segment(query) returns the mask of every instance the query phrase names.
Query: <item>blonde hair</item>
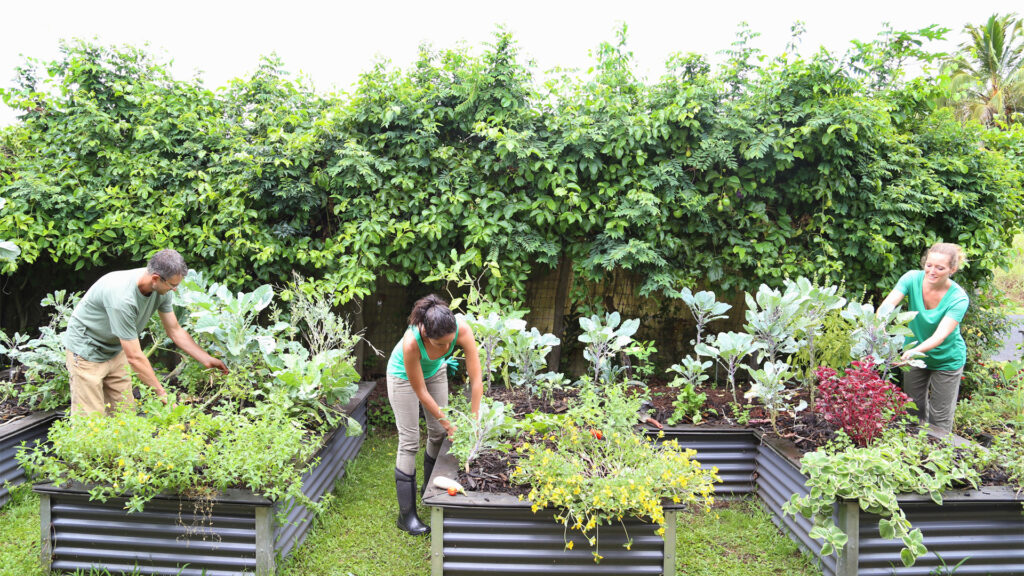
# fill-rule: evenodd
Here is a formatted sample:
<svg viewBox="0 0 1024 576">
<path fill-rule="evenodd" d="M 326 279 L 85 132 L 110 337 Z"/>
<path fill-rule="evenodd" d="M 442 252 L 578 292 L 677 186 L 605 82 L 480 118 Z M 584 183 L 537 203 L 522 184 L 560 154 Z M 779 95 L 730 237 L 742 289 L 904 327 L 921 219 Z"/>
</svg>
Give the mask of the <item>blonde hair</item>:
<svg viewBox="0 0 1024 576">
<path fill-rule="evenodd" d="M 925 253 L 922 257 L 921 264 L 923 268 L 929 254 L 936 253 L 944 255 L 948 257 L 953 272 L 957 271 L 963 267 L 966 263 L 966 258 L 961 247 L 957 244 L 940 242 L 932 245 Z"/>
</svg>

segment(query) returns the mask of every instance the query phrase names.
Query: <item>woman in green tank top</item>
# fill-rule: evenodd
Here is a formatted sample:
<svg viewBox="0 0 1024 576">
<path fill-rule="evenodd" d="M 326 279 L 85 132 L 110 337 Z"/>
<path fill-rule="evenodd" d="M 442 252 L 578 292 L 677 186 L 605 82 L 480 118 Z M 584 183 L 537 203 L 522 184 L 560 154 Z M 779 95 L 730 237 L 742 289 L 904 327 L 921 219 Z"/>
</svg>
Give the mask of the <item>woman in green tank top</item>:
<svg viewBox="0 0 1024 576">
<path fill-rule="evenodd" d="M 969 295 L 950 277 L 964 264 L 964 256 L 959 245 L 938 242 L 931 247 L 922 259 L 922 270 L 908 271 L 878 308 L 893 308 L 907 298 L 907 310 L 918 313 L 909 324 L 914 338 L 907 337 L 907 342 L 916 341 L 915 345 L 903 353 L 904 361 L 922 355 L 927 368 L 914 367 L 904 374 L 904 389 L 916 405 L 922 424 L 926 419 L 935 431 L 945 434 L 952 431 L 955 407 L 966 358 L 966 345 L 958 327 L 969 307 Z"/>
<path fill-rule="evenodd" d="M 389 359 L 387 373 L 387 385 L 389 400 L 394 411 L 399 436 L 395 470 L 396 490 L 399 507 L 398 527 L 413 535 L 426 534 L 430 528 L 421 522 L 416 513 L 416 473 L 415 460 L 420 441 L 419 410 L 422 405 L 428 431 L 423 474 L 424 489 L 429 479 L 439 450 L 445 436 L 453 435 L 455 428 L 443 415 L 442 410 L 448 403 L 447 363 L 457 344 L 464 350 L 471 391 L 471 410 L 477 416 L 483 391 L 480 361 L 472 330 L 464 321 L 456 318 L 445 301 L 433 294 L 416 301 L 408 320 L 408 329 L 395 347 Z"/>
</svg>

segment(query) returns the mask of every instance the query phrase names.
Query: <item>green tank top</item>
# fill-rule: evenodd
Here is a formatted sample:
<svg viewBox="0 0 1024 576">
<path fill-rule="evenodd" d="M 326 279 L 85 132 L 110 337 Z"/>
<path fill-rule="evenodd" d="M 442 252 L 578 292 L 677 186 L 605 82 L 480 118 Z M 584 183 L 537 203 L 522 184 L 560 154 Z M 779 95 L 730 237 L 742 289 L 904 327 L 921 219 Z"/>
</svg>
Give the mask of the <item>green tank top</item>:
<svg viewBox="0 0 1024 576">
<path fill-rule="evenodd" d="M 424 380 L 433 376 L 446 364 L 447 359 L 454 352 L 455 344 L 458 338 L 458 322 L 456 322 L 455 336 L 448 351 L 438 359 L 429 359 L 417 326 L 409 326 L 408 330 L 412 331 L 420 352 L 420 362 Z M 387 374 L 409 381 L 405 368 L 402 346 L 404 335 L 396 345 L 389 359 L 387 370 Z"/>
</svg>

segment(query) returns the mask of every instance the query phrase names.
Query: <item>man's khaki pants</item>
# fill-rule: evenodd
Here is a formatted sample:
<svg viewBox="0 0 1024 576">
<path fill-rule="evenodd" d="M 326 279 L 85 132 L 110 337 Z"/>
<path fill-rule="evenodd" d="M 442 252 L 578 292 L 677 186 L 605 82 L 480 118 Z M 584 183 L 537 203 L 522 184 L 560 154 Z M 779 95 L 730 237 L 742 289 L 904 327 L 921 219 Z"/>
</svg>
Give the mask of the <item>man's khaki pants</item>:
<svg viewBox="0 0 1024 576">
<path fill-rule="evenodd" d="M 123 351 L 107 361 L 101 362 L 91 362 L 66 349 L 66 363 L 70 376 L 71 414 L 88 414 L 102 412 L 111 414 L 119 410 L 131 410 L 134 406 L 135 400 L 132 394 L 132 385 L 126 356 Z"/>
</svg>

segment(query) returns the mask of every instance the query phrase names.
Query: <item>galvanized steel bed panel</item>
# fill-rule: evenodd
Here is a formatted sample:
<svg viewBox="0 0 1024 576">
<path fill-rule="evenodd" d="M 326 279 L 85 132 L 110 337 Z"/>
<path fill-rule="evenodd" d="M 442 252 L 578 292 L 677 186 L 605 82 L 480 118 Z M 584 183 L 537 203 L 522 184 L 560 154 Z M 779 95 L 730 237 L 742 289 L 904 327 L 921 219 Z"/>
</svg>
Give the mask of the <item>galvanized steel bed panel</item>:
<svg viewBox="0 0 1024 576">
<path fill-rule="evenodd" d="M 194 510 L 191 502 L 157 499 L 147 502 L 145 514 L 128 514 L 123 508 L 125 499 L 112 499 L 104 503 L 89 500 L 88 494 L 58 494 L 50 492 L 49 496 L 51 515 L 52 569 L 60 571 L 88 570 L 91 566 L 103 566 L 112 572 L 119 570 L 132 571 L 136 566 L 151 574 L 180 574 L 184 576 L 222 575 L 255 572 L 256 529 L 252 505 L 218 503 L 210 509 L 209 514 Z"/>
<path fill-rule="evenodd" d="M 22 418 L 0 425 L 0 506 L 4 505 L 10 500 L 9 489 L 25 482 L 25 475 L 24 471 L 15 458 L 23 442 L 28 446 L 33 446 L 44 440 L 52 423 L 60 417 L 60 413 L 54 412 L 32 413 Z"/>
<path fill-rule="evenodd" d="M 344 476 L 347 463 L 356 457 L 366 437 L 366 426 L 367 422 L 366 403 L 364 400 L 351 415 L 363 428 L 363 433 L 357 436 L 345 436 L 344 429 L 337 430 L 319 453 L 320 461 L 319 467 L 303 476 L 303 493 L 315 502 L 319 502 L 325 494 L 332 490 L 336 481 Z M 312 512 L 304 506 L 296 506 L 289 512 L 286 523 L 275 525 L 274 536 L 275 546 L 283 558 L 287 557 L 292 549 L 303 542 L 313 517 Z"/>
<path fill-rule="evenodd" d="M 768 446 L 762 445 L 758 447 L 757 465 L 757 494 L 772 513 L 772 521 L 803 549 L 815 557 L 825 576 L 835 576 L 837 559 L 834 555 L 822 557 L 820 553 L 821 542 L 807 535 L 814 522 L 799 515 L 795 517 L 787 515 L 782 511 L 782 506 L 795 494 L 803 496 L 810 493 L 805 484 L 806 480 L 784 457 Z"/>
<path fill-rule="evenodd" d="M 560 573 L 642 575 L 658 575 L 663 573 L 664 540 L 655 534 L 656 525 L 632 520 L 625 522 L 629 535 L 633 540 L 632 549 L 628 551 L 623 547 L 628 535 L 621 526 L 605 526 L 600 529 L 599 552 L 604 558 L 595 564 L 588 542 L 574 531 L 564 531 L 564 527 L 554 519 L 552 511 L 539 511 L 535 515 L 527 508 L 493 508 L 483 509 L 445 508 L 443 525 L 444 537 L 444 552 L 443 569 L 446 576 L 466 576 L 484 574 L 499 576 Z M 574 542 L 573 550 L 565 550 L 563 536 Z"/>
<path fill-rule="evenodd" d="M 749 430 L 687 429 L 670 428 L 666 427 L 664 440 L 676 439 L 681 447 L 696 450 L 696 458 L 701 464 L 702 470 L 717 467 L 722 482 L 715 484 L 715 496 L 737 496 L 753 493 L 755 488 L 754 475 L 758 441 Z"/>
<path fill-rule="evenodd" d="M 865 513 L 860 513 L 860 549 L 858 574 L 865 576 L 926 576 L 944 563 L 951 568 L 967 557 L 967 561 L 956 570 L 957 575 L 981 575 L 1024 576 L 1024 519 L 1020 503 L 960 502 L 946 500 L 941 507 L 928 503 L 900 503 L 913 527 L 921 529 L 929 553 L 918 559 L 913 567 L 905 567 L 900 560 L 901 540 L 883 540 L 878 533 L 878 516 Z"/>
</svg>

